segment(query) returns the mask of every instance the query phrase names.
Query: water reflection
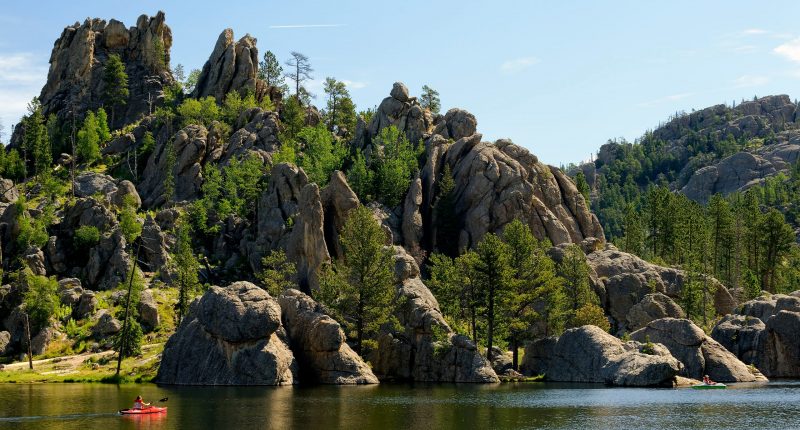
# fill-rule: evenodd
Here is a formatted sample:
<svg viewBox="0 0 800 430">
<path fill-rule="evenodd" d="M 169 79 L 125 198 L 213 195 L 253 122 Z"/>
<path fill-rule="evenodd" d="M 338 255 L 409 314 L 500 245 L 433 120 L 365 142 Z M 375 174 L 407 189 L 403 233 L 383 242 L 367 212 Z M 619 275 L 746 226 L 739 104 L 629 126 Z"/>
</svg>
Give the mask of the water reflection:
<svg viewBox="0 0 800 430">
<path fill-rule="evenodd" d="M 0 385 L 0 428 L 29 429 L 169 429 L 202 428 L 332 429 L 339 428 L 362 430 L 465 428 L 637 429 L 708 428 L 800 428 L 800 383 L 780 382 L 768 385 L 737 385 L 728 390 L 700 391 L 685 389 L 612 389 L 597 385 L 513 384 L 491 385 L 390 385 L 351 387 L 160 387 L 153 385 L 50 384 L 26 385 Z M 138 394 L 148 401 L 168 397 L 168 413 L 137 416 L 119 416 L 113 412 L 130 406 Z"/>
</svg>

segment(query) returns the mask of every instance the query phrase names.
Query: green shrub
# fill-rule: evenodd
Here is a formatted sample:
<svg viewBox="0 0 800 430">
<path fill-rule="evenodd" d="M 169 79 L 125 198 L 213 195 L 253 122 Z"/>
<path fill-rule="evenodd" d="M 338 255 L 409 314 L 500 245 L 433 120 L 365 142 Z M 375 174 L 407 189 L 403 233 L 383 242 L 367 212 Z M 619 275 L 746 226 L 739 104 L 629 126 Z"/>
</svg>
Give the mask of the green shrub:
<svg viewBox="0 0 800 430">
<path fill-rule="evenodd" d="M 83 250 L 88 249 L 96 245 L 100 239 L 100 232 L 95 226 L 82 226 L 75 230 L 73 240 L 74 246 L 78 249 Z"/>
</svg>

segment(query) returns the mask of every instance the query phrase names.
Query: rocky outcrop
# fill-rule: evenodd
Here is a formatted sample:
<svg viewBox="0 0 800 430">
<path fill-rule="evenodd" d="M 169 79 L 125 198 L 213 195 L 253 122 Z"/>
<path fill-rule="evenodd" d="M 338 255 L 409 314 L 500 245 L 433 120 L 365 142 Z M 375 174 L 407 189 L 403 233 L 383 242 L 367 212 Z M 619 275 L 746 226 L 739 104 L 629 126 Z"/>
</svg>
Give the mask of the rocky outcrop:
<svg viewBox="0 0 800 430">
<path fill-rule="evenodd" d="M 303 381 L 327 384 L 376 384 L 378 380 L 368 365 L 351 349 L 339 324 L 324 312 L 320 305 L 310 297 L 297 290 L 290 289 L 285 291 L 278 299 L 282 313 L 282 322 L 287 332 L 292 350 L 298 359 Z"/>
<path fill-rule="evenodd" d="M 276 113 L 257 108 L 253 108 L 243 112 L 235 123 L 242 126 L 233 133 L 221 150 L 220 163 L 224 165 L 234 158 L 241 160 L 252 154 L 256 155 L 266 164 L 272 162 L 272 154 L 280 148 L 279 135 L 279 120 Z"/>
<path fill-rule="evenodd" d="M 762 380 L 767 380 L 762 375 L 752 373 L 748 367 L 719 343 L 706 335 L 702 330 L 687 319 L 664 318 L 651 322 L 643 328 L 630 334 L 632 339 L 641 342 L 656 342 L 664 345 L 674 357 L 681 361 L 684 366 L 680 374 L 689 378 L 700 379 L 706 374 L 713 380 L 724 382 L 750 382 Z"/>
<path fill-rule="evenodd" d="M 0 203 L 14 203 L 18 200 L 19 196 L 19 190 L 12 180 L 0 178 Z"/>
<path fill-rule="evenodd" d="M 255 240 L 245 244 L 245 252 L 254 271 L 260 270 L 262 257 L 271 250 L 284 249 L 288 259 L 296 264 L 298 281 L 300 288 L 309 291 L 317 286 L 317 271 L 322 264 L 330 260 L 324 234 L 324 214 L 318 185 L 308 182 L 308 178 L 303 170 L 293 165 L 282 163 L 272 168 L 268 186 L 259 199 L 257 224 L 255 230 Z"/>
<path fill-rule="evenodd" d="M 777 143 L 759 148 L 751 152 L 739 152 L 721 160 L 716 164 L 704 167 L 695 171 L 681 191 L 688 197 L 701 203 L 706 203 L 711 196 L 717 193 L 727 195 L 737 191 L 742 192 L 754 186 L 763 184 L 766 178 L 773 176 L 780 172 L 787 173 L 800 157 L 800 134 L 795 131 L 788 131 L 779 134 L 776 138 Z"/>
<path fill-rule="evenodd" d="M 322 201 L 324 213 L 324 227 L 325 239 L 331 256 L 339 258 L 343 256 L 339 236 L 350 211 L 359 205 L 359 200 L 357 196 L 350 187 L 344 174 L 340 171 L 335 171 L 332 175 L 330 181 L 322 191 L 320 196 Z"/>
<path fill-rule="evenodd" d="M 192 200 L 198 196 L 202 182 L 202 167 L 207 162 L 216 160 L 221 153 L 214 149 L 221 145 L 218 126 L 215 122 L 208 131 L 203 125 L 189 125 L 176 133 L 173 137 L 158 142 L 147 162 L 138 190 L 145 208 L 157 207 L 166 203 L 165 190 L 165 184 L 168 176 L 172 178 L 173 184 L 172 202 L 178 202 Z M 170 150 L 174 155 L 174 163 L 170 163 Z"/>
<path fill-rule="evenodd" d="M 424 231 L 421 207 L 423 201 L 422 190 L 422 180 L 418 177 L 412 181 L 406 196 L 403 208 L 402 226 L 403 242 L 405 247 L 413 252 L 420 249 Z"/>
<path fill-rule="evenodd" d="M 597 219 L 590 211 L 587 204 L 570 179 L 558 169 L 539 162 L 537 158 L 526 150 L 507 140 L 499 140 L 493 144 L 481 141 L 481 134 L 474 134 L 456 141 L 445 153 L 445 162 L 450 166 L 455 184 L 455 205 L 456 217 L 461 223 L 462 227 L 458 242 L 459 248 L 471 247 L 480 241 L 486 233 L 499 231 L 516 218 L 528 224 L 538 239 L 549 239 L 554 245 L 569 242 L 578 243 L 588 237 L 603 238 L 603 231 Z"/>
<path fill-rule="evenodd" d="M 419 269 L 414 259 L 399 247 L 395 247 L 395 273 L 399 283 L 397 289 L 397 301 L 399 305 L 396 315 L 403 330 L 398 332 L 387 327 L 378 339 L 378 347 L 370 358 L 375 374 L 382 380 L 406 380 L 436 382 L 497 382 L 498 378 L 491 366 L 480 354 L 475 343 L 465 336 L 457 334 L 449 327 L 442 314 L 435 298 L 419 277 Z"/>
<path fill-rule="evenodd" d="M 673 318 L 686 318 L 685 313 L 682 308 L 669 297 L 661 293 L 652 293 L 644 296 L 641 301 L 631 308 L 626 317 L 627 327 L 628 331 L 635 331 L 645 326 L 655 320 L 668 317 Z"/>
<path fill-rule="evenodd" d="M 0 331 L 0 356 L 4 356 L 11 352 L 11 334 L 7 331 Z"/>
<path fill-rule="evenodd" d="M 297 383 L 298 377 L 298 366 L 287 343 L 288 339 L 281 323 L 281 310 L 278 302 L 262 289 L 248 282 L 237 282 L 225 287 L 212 286 L 201 298 L 194 302 L 175 334 L 169 339 L 165 347 L 156 381 L 165 384 L 192 385 L 284 385 Z"/>
<path fill-rule="evenodd" d="M 169 264 L 170 260 L 167 243 L 166 234 L 162 232 L 161 228 L 152 216 L 148 214 L 143 225 L 141 234 L 143 260 L 150 272 L 158 272 L 162 280 L 170 280 L 172 275 L 170 272 L 170 268 Z"/>
<path fill-rule="evenodd" d="M 612 245 L 606 245 L 604 248 L 588 254 L 587 261 L 590 267 L 592 282 L 608 315 L 614 319 L 616 331 L 629 331 L 634 329 L 628 326 L 628 317 L 633 308 L 649 294 L 660 293 L 674 300 L 680 300 L 682 288 L 688 279 L 686 272 L 678 269 L 660 266 L 645 261 L 634 255 L 620 251 Z M 727 288 L 714 278 L 708 277 L 709 291 L 714 291 L 714 306 L 718 314 L 723 315 L 732 311 L 736 303 Z M 665 316 L 679 317 L 678 308 L 667 303 L 663 310 L 674 314 Z M 661 312 L 651 308 L 654 317 Z M 642 316 L 632 315 L 633 319 Z"/>
<path fill-rule="evenodd" d="M 145 331 L 152 331 L 160 325 L 160 318 L 158 310 L 158 306 L 154 297 L 152 290 L 146 289 L 140 293 L 140 299 L 138 305 L 138 309 L 139 318 Z"/>
<path fill-rule="evenodd" d="M 521 366 L 523 373 L 530 375 L 543 375 L 549 381 L 602 383 L 620 386 L 672 386 L 683 366 L 662 345 L 653 345 L 653 355 L 641 352 L 642 344 L 634 342 L 624 342 L 595 326 L 584 326 L 565 331 L 559 338 L 547 338 L 527 345 Z"/>
<path fill-rule="evenodd" d="M 97 313 L 96 322 L 92 329 L 94 336 L 98 338 L 103 338 L 118 333 L 122 328 L 122 323 L 106 310 L 102 310 Z"/>
<path fill-rule="evenodd" d="M 123 62 L 128 78 L 129 97 L 123 105 L 112 107 L 106 106 L 110 120 L 114 118 L 112 126 L 117 127 L 130 123 L 151 111 L 150 102 L 157 105 L 163 98 L 163 88 L 174 82 L 169 66 L 172 37 L 170 28 L 166 25 L 164 13 L 159 11 L 154 17 L 143 15 L 138 18 L 136 26 L 127 28 L 121 22 L 114 20 L 88 19 L 82 24 L 77 23 L 64 29 L 60 37 L 55 41 L 51 56 L 47 82 L 43 88 L 39 97 L 45 116 L 55 114 L 64 119 L 70 115 L 70 111 L 83 112 L 96 109 L 104 104 L 105 85 L 103 79 L 105 65 L 110 55 L 118 54 Z"/>
<path fill-rule="evenodd" d="M 218 38 L 212 54 L 203 67 L 195 89 L 192 95 L 197 98 L 208 96 L 213 96 L 219 103 L 223 102 L 227 94 L 232 91 L 238 91 L 243 94 L 250 91 L 259 98 L 266 92 L 266 86 L 264 82 L 257 79 L 259 60 L 256 39 L 248 34 L 235 43 L 232 29 L 228 28 L 223 31 Z"/>
<path fill-rule="evenodd" d="M 800 297 L 785 295 L 772 295 L 747 302 L 738 309 L 736 314 L 727 315 L 714 328 L 710 336 L 735 354 L 744 362 L 756 366 L 762 373 L 771 378 L 800 378 L 800 304 Z"/>
</svg>

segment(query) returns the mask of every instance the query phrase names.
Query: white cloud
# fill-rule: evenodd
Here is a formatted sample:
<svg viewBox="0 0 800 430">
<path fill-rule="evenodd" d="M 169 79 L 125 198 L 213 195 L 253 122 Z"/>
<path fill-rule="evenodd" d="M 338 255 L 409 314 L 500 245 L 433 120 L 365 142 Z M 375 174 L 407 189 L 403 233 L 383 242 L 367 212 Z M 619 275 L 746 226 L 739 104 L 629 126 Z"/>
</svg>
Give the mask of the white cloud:
<svg viewBox="0 0 800 430">
<path fill-rule="evenodd" d="M 513 59 L 505 62 L 501 64 L 500 69 L 503 73 L 512 74 L 517 73 L 530 67 L 535 64 L 539 63 L 539 59 L 535 57 L 521 57 L 519 58 Z"/>
<path fill-rule="evenodd" d="M 350 89 L 360 89 L 365 88 L 368 84 L 369 83 L 357 81 L 343 80 L 342 82 Z"/>
<path fill-rule="evenodd" d="M 743 35 L 761 35 L 769 33 L 767 30 L 756 28 L 749 28 L 751 29 L 747 29 L 742 32 Z"/>
<path fill-rule="evenodd" d="M 795 38 L 776 47 L 773 51 L 777 54 L 785 58 L 790 61 L 800 63 L 800 38 Z"/>
<path fill-rule="evenodd" d="M 33 97 L 38 96 L 46 80 L 48 68 L 47 63 L 43 61 L 41 56 L 22 52 L 24 53 L 0 53 L 0 119 L 4 127 L 2 140 L 7 141 L 11 130 L 11 125 L 18 122 L 21 117 L 27 112 L 27 105 Z"/>
<path fill-rule="evenodd" d="M 321 28 L 342 27 L 347 25 L 345 24 L 294 24 L 290 25 L 272 25 L 268 27 L 271 29 L 292 29 L 313 28 Z"/>
<path fill-rule="evenodd" d="M 769 82 L 769 78 L 767 76 L 749 75 L 743 75 L 733 81 L 733 84 L 738 88 L 752 87 L 759 86 L 763 85 Z"/>
<path fill-rule="evenodd" d="M 748 54 L 756 52 L 759 49 L 754 45 L 741 45 L 730 48 L 730 52 L 741 54 Z"/>
<path fill-rule="evenodd" d="M 643 107 L 648 107 L 653 106 L 664 103 L 669 102 L 681 100 L 692 96 L 695 93 L 679 93 L 677 94 L 669 95 L 664 97 L 640 103 L 636 106 Z"/>
</svg>

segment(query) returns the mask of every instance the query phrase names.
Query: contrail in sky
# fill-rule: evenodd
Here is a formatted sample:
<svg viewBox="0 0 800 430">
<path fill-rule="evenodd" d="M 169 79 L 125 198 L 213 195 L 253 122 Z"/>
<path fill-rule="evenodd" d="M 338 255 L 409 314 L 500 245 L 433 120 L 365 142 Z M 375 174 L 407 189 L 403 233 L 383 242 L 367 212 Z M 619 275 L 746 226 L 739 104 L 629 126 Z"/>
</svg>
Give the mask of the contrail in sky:
<svg viewBox="0 0 800 430">
<path fill-rule="evenodd" d="M 273 25 L 268 27 L 271 29 L 282 29 L 303 28 L 313 28 L 336 27 L 342 27 L 347 24 L 300 24 L 298 25 Z"/>
</svg>

